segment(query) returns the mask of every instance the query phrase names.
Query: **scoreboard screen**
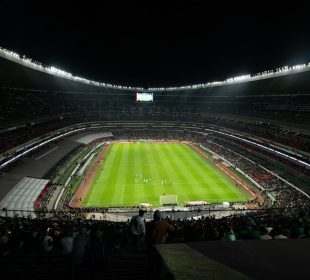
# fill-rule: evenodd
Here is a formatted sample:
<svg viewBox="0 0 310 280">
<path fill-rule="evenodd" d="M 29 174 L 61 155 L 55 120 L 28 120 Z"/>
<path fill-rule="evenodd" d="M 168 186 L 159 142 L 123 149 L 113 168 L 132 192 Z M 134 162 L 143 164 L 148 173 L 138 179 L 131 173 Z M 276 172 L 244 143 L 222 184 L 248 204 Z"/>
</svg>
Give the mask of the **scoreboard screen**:
<svg viewBox="0 0 310 280">
<path fill-rule="evenodd" d="M 153 93 L 138 93 L 137 91 L 136 96 L 136 101 L 148 102 L 152 102 L 153 100 Z"/>
</svg>

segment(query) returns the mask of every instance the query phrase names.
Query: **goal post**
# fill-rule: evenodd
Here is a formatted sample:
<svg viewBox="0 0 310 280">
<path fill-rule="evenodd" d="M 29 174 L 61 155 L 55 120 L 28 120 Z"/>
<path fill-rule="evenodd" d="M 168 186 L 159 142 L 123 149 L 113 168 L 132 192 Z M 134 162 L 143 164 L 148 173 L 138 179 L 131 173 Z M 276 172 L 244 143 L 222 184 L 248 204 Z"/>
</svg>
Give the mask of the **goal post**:
<svg viewBox="0 0 310 280">
<path fill-rule="evenodd" d="M 161 195 L 159 201 L 161 206 L 176 205 L 177 205 L 178 202 L 177 195 Z"/>
</svg>

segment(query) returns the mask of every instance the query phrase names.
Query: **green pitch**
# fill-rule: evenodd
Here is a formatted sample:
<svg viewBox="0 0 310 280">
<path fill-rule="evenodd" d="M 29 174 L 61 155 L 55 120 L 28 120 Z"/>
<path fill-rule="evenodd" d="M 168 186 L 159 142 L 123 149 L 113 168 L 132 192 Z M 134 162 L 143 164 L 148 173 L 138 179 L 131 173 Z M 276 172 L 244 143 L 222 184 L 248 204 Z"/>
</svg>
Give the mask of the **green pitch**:
<svg viewBox="0 0 310 280">
<path fill-rule="evenodd" d="M 229 202 L 246 201 L 250 199 L 250 194 L 243 189 L 236 186 L 236 183 L 207 159 L 203 157 L 192 148 L 186 144 L 164 143 L 115 143 L 110 145 L 108 152 L 102 165 L 82 205 L 84 207 L 127 206 L 136 206 L 142 203 L 149 203 L 155 206 L 159 206 L 159 197 L 164 194 L 167 195 L 177 195 L 178 199 L 178 205 L 182 205 L 189 201 L 205 201 L 212 203 L 228 201 Z"/>
</svg>

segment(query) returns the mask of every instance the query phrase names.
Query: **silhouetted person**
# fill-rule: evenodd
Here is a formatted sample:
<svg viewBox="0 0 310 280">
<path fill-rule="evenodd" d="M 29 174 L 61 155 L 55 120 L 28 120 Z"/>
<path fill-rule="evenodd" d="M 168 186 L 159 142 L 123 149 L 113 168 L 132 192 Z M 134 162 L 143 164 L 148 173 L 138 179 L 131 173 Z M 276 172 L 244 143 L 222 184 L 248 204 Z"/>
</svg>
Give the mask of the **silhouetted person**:
<svg viewBox="0 0 310 280">
<path fill-rule="evenodd" d="M 136 249 L 140 250 L 142 246 L 141 246 L 145 236 L 145 224 L 143 219 L 144 211 L 140 209 L 138 215 L 132 217 L 132 218 L 129 225 L 129 235 L 132 242 Z"/>
<path fill-rule="evenodd" d="M 162 244 L 166 242 L 168 235 L 169 232 L 171 232 L 175 230 L 175 226 L 174 226 L 166 221 L 165 219 L 161 219 L 161 212 L 158 210 L 156 210 L 153 216 L 153 220 L 150 224 L 150 233 L 149 231 L 150 236 L 149 237 L 152 244 Z"/>
</svg>

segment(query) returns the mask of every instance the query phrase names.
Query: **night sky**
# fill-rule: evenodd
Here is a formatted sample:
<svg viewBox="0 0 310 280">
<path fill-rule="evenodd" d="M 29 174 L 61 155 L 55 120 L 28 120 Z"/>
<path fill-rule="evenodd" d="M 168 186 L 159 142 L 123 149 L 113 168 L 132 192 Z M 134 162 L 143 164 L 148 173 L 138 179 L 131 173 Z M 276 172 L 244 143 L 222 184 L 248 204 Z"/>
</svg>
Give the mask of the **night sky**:
<svg viewBox="0 0 310 280">
<path fill-rule="evenodd" d="M 54 66 L 85 78 L 114 84 L 146 87 L 185 85 L 226 79 L 228 77 L 274 69 L 281 66 L 310 62 L 310 13 L 304 2 L 290 1 L 286 5 L 283 0 L 276 5 L 261 1 L 247 1 L 242 4 L 236 4 L 236 1 L 217 1 L 217 5 L 206 3 L 210 1 L 174 1 L 146 1 L 139 3 L 132 1 L 113 1 L 107 5 L 89 1 L 69 1 L 65 3 L 54 1 L 43 1 L 39 4 L 28 1 L 1 1 L 1 15 L 0 46 L 20 53 L 48 65 Z"/>
</svg>

